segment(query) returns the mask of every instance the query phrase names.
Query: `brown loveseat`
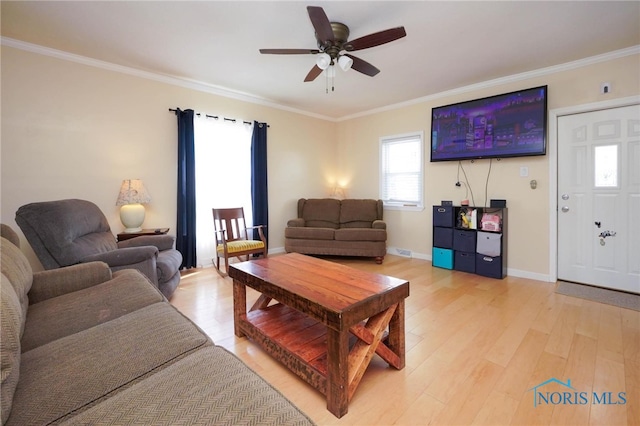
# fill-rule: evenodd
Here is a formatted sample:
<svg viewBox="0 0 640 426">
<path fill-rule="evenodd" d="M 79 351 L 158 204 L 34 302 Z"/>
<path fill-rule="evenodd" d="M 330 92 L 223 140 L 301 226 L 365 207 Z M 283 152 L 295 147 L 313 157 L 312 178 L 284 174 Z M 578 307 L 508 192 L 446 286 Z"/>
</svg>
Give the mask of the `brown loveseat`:
<svg viewBox="0 0 640 426">
<path fill-rule="evenodd" d="M 213 343 L 203 331 L 176 310 L 139 270 L 128 269 L 112 272 L 105 262 L 91 262 L 33 273 L 27 259 L 16 245 L 20 241 L 11 229 L 3 225 L 0 239 L 1 283 L 0 311 L 1 319 L 0 371 L 1 417 L 2 425 L 87 424 L 137 424 L 160 425 L 189 424 L 241 425 L 311 425 L 309 418 L 231 353 Z"/>
<path fill-rule="evenodd" d="M 285 251 L 316 255 L 361 256 L 366 257 L 374 257 L 377 263 L 382 263 L 383 259 L 386 254 L 386 224 L 383 220 L 383 205 L 381 200 L 367 199 L 347 199 L 343 200 L 329 199 L 303 199 L 298 199 L 298 215 L 296 219 L 289 220 L 285 232 Z"/>
</svg>

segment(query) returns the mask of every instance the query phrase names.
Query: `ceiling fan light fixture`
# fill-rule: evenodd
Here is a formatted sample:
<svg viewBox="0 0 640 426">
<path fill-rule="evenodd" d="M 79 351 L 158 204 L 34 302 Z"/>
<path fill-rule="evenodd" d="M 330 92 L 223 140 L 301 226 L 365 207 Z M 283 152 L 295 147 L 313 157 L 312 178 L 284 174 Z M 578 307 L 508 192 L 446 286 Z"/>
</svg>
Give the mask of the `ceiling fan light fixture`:
<svg viewBox="0 0 640 426">
<path fill-rule="evenodd" d="M 350 57 L 342 55 L 338 60 L 338 64 L 343 71 L 347 71 L 348 70 L 352 67 L 353 63 L 353 59 L 350 58 Z"/>
<path fill-rule="evenodd" d="M 325 70 L 331 63 L 331 57 L 326 53 L 321 53 L 317 55 L 316 64 L 320 69 Z"/>
</svg>

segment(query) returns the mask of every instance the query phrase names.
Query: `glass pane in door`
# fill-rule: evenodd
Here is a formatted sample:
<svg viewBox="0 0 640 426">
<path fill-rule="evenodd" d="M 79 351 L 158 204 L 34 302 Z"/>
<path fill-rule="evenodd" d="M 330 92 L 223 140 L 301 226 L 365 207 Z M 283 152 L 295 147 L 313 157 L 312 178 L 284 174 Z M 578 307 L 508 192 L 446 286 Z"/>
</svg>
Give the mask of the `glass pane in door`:
<svg viewBox="0 0 640 426">
<path fill-rule="evenodd" d="M 603 145 L 594 147 L 594 164 L 595 186 L 596 188 L 609 187 L 618 187 L 618 145 Z"/>
</svg>

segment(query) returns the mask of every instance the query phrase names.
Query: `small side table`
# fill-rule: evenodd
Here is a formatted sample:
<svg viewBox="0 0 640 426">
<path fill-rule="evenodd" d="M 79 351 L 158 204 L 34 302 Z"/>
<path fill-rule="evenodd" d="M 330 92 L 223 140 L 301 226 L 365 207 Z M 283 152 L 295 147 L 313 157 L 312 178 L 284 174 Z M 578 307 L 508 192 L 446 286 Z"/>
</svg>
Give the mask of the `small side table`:
<svg viewBox="0 0 640 426">
<path fill-rule="evenodd" d="M 117 241 L 119 242 L 127 240 L 133 238 L 141 236 L 156 235 L 163 235 L 167 234 L 170 228 L 155 228 L 151 229 L 142 229 L 141 231 L 133 233 L 128 233 L 122 232 L 117 234 Z"/>
</svg>

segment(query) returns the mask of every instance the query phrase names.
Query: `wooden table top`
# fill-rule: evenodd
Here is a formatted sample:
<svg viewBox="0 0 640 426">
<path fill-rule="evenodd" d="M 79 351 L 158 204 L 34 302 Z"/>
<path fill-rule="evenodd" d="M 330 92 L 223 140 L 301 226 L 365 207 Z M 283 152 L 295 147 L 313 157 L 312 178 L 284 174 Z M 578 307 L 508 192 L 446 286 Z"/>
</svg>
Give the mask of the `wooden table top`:
<svg viewBox="0 0 640 426">
<path fill-rule="evenodd" d="M 296 253 L 290 253 L 285 255 L 269 257 L 230 265 L 229 276 L 256 290 L 312 317 L 339 331 L 347 329 L 355 324 L 380 312 L 387 307 L 409 296 L 409 282 L 401 279 L 359 270 L 332 262 Z"/>
</svg>

